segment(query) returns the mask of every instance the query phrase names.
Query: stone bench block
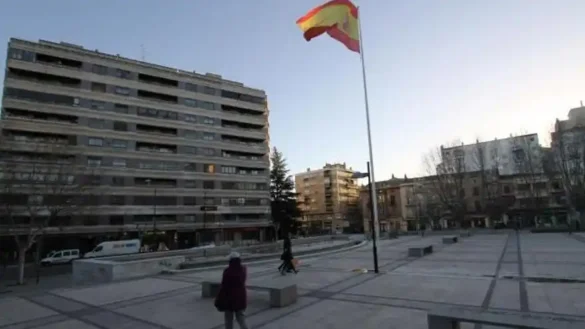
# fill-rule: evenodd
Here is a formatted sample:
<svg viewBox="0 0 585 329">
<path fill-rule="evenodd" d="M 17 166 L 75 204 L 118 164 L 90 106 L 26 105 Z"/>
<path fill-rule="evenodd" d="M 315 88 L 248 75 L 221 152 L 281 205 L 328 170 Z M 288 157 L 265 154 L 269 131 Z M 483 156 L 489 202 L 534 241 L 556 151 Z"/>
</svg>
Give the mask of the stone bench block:
<svg viewBox="0 0 585 329">
<path fill-rule="evenodd" d="M 411 257 L 422 257 L 433 252 L 433 247 L 432 245 L 428 245 L 426 246 L 412 247 L 408 249 L 408 256 Z"/>
<path fill-rule="evenodd" d="M 458 241 L 458 237 L 456 236 L 447 236 L 442 238 L 442 243 L 445 244 L 450 244 L 457 243 Z"/>
<path fill-rule="evenodd" d="M 277 308 L 284 307 L 296 303 L 298 296 L 297 285 L 289 282 L 268 282 L 260 284 L 247 285 L 246 288 L 252 290 L 261 290 L 269 292 L 270 302 L 270 306 Z M 215 298 L 219 292 L 222 283 L 218 281 L 204 281 L 201 285 L 202 287 L 201 294 L 203 298 Z"/>
<path fill-rule="evenodd" d="M 580 329 L 585 328 L 585 319 L 556 314 L 528 313 L 511 310 L 485 310 L 460 307 L 452 307 L 450 308 L 439 308 L 431 310 L 427 313 L 427 317 L 428 329 L 457 329 L 461 328 L 461 323 L 469 323 L 493 326 L 500 328 L 533 329 Z"/>
</svg>

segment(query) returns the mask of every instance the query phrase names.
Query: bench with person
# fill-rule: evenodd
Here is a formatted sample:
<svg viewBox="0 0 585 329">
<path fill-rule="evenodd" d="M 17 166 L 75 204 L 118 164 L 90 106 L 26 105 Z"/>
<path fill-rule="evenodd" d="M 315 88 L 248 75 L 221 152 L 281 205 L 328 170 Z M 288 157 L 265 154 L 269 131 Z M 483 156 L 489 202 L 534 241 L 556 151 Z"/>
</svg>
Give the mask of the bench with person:
<svg viewBox="0 0 585 329">
<path fill-rule="evenodd" d="M 422 257 L 433 252 L 433 246 L 431 245 L 423 245 L 425 246 L 410 247 L 408 250 L 408 256 L 411 257 Z"/>
<path fill-rule="evenodd" d="M 445 244 L 450 244 L 457 243 L 458 241 L 458 237 L 456 236 L 446 236 L 442 238 L 442 243 Z"/>
<path fill-rule="evenodd" d="M 447 307 L 443 308 L 439 308 L 428 311 L 427 316 L 428 329 L 449 329 L 460 328 L 460 322 L 494 326 L 501 328 L 540 329 L 580 329 L 585 328 L 585 319 L 581 319 L 574 317 L 559 315 L 553 315 L 529 313 L 524 313 L 512 310 L 486 310 L 457 307 Z"/>
<path fill-rule="evenodd" d="M 246 284 L 246 288 L 250 290 L 255 290 L 268 291 L 270 296 L 270 307 L 284 307 L 296 303 L 298 297 L 297 290 L 297 285 L 293 283 L 281 281 L 269 281 L 255 284 Z M 221 280 L 215 281 L 206 281 L 202 282 L 202 298 L 215 298 L 219 291 L 221 286 Z"/>
</svg>

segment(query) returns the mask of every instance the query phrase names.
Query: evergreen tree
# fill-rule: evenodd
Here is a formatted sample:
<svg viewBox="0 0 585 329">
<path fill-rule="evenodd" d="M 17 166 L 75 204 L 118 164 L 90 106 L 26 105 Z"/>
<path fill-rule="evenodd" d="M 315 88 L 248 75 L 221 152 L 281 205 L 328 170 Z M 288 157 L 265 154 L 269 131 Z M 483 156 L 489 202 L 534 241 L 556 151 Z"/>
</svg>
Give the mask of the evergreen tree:
<svg viewBox="0 0 585 329">
<path fill-rule="evenodd" d="M 280 239 L 286 236 L 290 233 L 296 234 L 297 226 L 296 218 L 300 217 L 300 211 L 297 203 L 296 194 L 294 191 L 294 183 L 287 167 L 286 160 L 281 152 L 274 147 L 271 156 L 271 168 L 270 177 L 271 181 L 270 188 L 272 218 Z"/>
</svg>

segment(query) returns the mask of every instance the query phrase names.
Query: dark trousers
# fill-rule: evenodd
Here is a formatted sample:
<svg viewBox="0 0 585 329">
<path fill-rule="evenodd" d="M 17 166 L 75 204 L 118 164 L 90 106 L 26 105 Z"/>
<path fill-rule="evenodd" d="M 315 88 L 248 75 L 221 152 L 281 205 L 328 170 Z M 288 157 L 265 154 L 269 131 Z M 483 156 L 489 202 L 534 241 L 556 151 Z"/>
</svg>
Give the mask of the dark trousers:
<svg viewBox="0 0 585 329">
<path fill-rule="evenodd" d="M 284 260 L 280 266 L 278 268 L 281 273 L 283 273 L 286 271 L 293 270 L 291 271 L 297 272 L 295 267 L 291 260 Z"/>
</svg>

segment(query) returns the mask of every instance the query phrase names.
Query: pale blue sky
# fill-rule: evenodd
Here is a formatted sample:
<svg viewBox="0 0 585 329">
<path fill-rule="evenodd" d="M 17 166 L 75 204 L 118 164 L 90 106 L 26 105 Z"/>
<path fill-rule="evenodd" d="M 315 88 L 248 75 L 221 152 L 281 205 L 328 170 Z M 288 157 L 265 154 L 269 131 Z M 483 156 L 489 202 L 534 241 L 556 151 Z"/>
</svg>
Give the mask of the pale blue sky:
<svg viewBox="0 0 585 329">
<path fill-rule="evenodd" d="M 423 173 L 420 157 L 432 147 L 458 138 L 468 143 L 476 138 L 491 139 L 521 132 L 538 132 L 542 140 L 557 116 L 561 118 L 585 96 L 585 1 L 581 0 L 408 0 L 356 0 L 360 6 L 366 59 L 377 179 Z M 93 49 L 139 59 L 143 43 L 147 61 L 198 72 L 211 72 L 267 91 L 270 106 L 271 144 L 283 151 L 293 172 L 322 166 L 326 162 L 345 162 L 355 168 L 363 168 L 368 160 L 360 61 L 358 54 L 348 51 L 340 44 L 324 36 L 307 43 L 294 22 L 305 12 L 325 1 L 315 0 L 111 0 L 91 1 L 69 0 L 5 0 L 0 3 L 0 53 L 5 54 L 8 37 L 72 42 Z"/>
</svg>

